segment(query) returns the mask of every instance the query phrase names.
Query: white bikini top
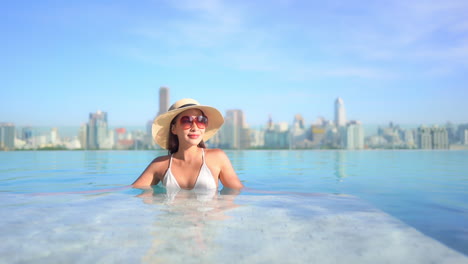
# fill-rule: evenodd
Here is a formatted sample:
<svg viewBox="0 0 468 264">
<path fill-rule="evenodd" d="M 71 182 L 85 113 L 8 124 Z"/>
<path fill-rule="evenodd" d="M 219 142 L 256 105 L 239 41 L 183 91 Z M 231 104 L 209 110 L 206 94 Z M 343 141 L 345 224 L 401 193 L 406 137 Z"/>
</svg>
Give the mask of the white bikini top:
<svg viewBox="0 0 468 264">
<path fill-rule="evenodd" d="M 202 147 L 202 158 L 203 162 L 198 176 L 195 184 L 192 190 L 201 191 L 206 190 L 217 189 L 217 185 L 213 177 L 211 172 L 205 162 L 204 150 Z M 169 163 L 169 167 L 165 174 L 162 183 L 163 187 L 164 186 L 168 189 L 181 189 L 176 179 L 171 171 L 172 159 L 172 154 Z"/>
</svg>

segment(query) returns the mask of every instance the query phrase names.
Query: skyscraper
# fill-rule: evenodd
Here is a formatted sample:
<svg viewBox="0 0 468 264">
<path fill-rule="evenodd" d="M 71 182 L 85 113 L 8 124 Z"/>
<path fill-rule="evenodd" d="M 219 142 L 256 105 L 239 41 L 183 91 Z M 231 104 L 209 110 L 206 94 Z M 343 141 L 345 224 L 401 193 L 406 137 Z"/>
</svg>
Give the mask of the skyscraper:
<svg viewBox="0 0 468 264">
<path fill-rule="evenodd" d="M 264 148 L 283 149 L 290 148 L 291 143 L 291 139 L 289 125 L 287 122 L 279 122 L 281 123 L 276 123 L 272 124 L 272 128 L 265 131 L 264 138 Z"/>
<path fill-rule="evenodd" d="M 343 100 L 339 97 L 338 97 L 335 102 L 335 125 L 338 127 L 342 127 L 346 126 L 346 114 Z"/>
<path fill-rule="evenodd" d="M 448 133 L 445 127 L 435 127 L 433 128 L 432 129 L 432 143 L 433 149 L 449 149 L 449 146 Z"/>
<path fill-rule="evenodd" d="M 341 142 L 343 148 L 352 150 L 359 149 L 363 149 L 364 147 L 364 131 L 362 125 L 359 121 L 350 121 L 347 125 L 347 126 L 341 128 L 342 132 L 342 134 L 341 132 L 342 138 Z"/>
<path fill-rule="evenodd" d="M 25 141 L 27 143 L 31 143 L 32 141 L 33 134 L 32 127 L 31 127 L 27 126 L 29 127 L 24 127 L 22 128 L 22 132 L 21 139 Z"/>
<path fill-rule="evenodd" d="M 225 118 L 225 124 L 222 129 L 223 135 L 221 140 L 223 145 L 228 148 L 237 149 L 241 149 L 250 147 L 250 139 L 249 130 L 245 122 L 245 118 L 242 110 L 227 110 Z"/>
<path fill-rule="evenodd" d="M 88 128 L 88 124 L 86 123 L 85 123 L 80 126 L 79 134 L 79 138 L 80 144 L 82 149 L 88 149 L 88 145 L 87 147 L 88 142 L 87 137 L 88 137 L 87 132 Z"/>
<path fill-rule="evenodd" d="M 430 128 L 422 126 L 418 128 L 417 133 L 417 141 L 419 149 L 449 149 L 448 134 L 445 128 L 434 127 Z"/>
<path fill-rule="evenodd" d="M 159 110 L 158 115 L 165 113 L 168 110 L 169 106 L 169 88 L 164 86 L 161 86 L 159 92 Z"/>
<path fill-rule="evenodd" d="M 417 138 L 418 148 L 423 149 L 432 149 L 432 140 L 431 129 L 427 127 L 419 127 L 417 131 Z"/>
<path fill-rule="evenodd" d="M 98 111 L 95 113 L 89 113 L 89 121 L 87 127 L 87 149 L 99 149 L 103 143 L 107 140 L 108 133 L 107 112 Z"/>
<path fill-rule="evenodd" d="M 305 127 L 305 123 L 303 118 L 301 114 L 296 114 L 294 118 L 293 124 L 290 131 L 290 138 L 291 148 L 304 148 L 306 147 L 308 142 Z"/>
<path fill-rule="evenodd" d="M 0 123 L 0 150 L 13 150 L 15 147 L 15 125 L 12 123 Z"/>
<path fill-rule="evenodd" d="M 293 127 L 300 129 L 305 129 L 305 124 L 304 119 L 301 114 L 296 114 L 294 118 L 293 125 Z"/>
<path fill-rule="evenodd" d="M 468 129 L 464 129 L 462 135 L 462 144 L 468 145 Z"/>
<path fill-rule="evenodd" d="M 60 140 L 59 137 L 58 128 L 52 128 L 50 134 L 50 142 L 53 146 L 54 145 L 58 144 Z"/>
</svg>

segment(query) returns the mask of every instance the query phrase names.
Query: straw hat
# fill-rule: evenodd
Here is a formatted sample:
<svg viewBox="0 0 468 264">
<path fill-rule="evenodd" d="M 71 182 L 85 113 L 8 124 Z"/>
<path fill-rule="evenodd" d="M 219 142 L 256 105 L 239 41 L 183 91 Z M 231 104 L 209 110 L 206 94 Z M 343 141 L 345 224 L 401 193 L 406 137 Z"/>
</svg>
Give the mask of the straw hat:
<svg viewBox="0 0 468 264">
<path fill-rule="evenodd" d="M 170 130 L 171 121 L 179 114 L 187 110 L 192 109 L 198 109 L 202 111 L 204 115 L 208 117 L 208 124 L 205 130 L 203 138 L 205 142 L 213 136 L 214 136 L 224 122 L 224 119 L 221 113 L 215 108 L 208 106 L 203 106 L 197 101 L 193 99 L 181 99 L 173 104 L 168 110 L 169 111 L 160 115 L 155 118 L 152 127 L 152 134 L 153 138 L 158 145 L 167 150 L 167 144 L 169 136 Z"/>
</svg>

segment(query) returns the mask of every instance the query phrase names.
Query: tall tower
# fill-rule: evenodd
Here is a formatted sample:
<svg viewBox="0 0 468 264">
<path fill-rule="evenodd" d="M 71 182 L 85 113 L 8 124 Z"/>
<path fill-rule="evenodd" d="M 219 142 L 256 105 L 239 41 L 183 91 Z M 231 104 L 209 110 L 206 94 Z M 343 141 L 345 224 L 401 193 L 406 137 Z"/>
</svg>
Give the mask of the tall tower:
<svg viewBox="0 0 468 264">
<path fill-rule="evenodd" d="M 224 134 L 223 143 L 229 148 L 235 149 L 239 149 L 248 148 L 250 145 L 249 130 L 245 121 L 245 118 L 242 110 L 236 110 L 227 110 L 225 118 L 225 125 L 223 126 L 223 130 Z"/>
<path fill-rule="evenodd" d="M 305 128 L 304 120 L 301 114 L 296 114 L 294 118 L 294 122 L 293 124 L 294 128 L 303 129 Z"/>
<path fill-rule="evenodd" d="M 346 114 L 343 100 L 339 97 L 338 97 L 335 102 L 335 125 L 338 127 L 342 127 L 346 126 Z"/>
<path fill-rule="evenodd" d="M 13 150 L 15 147 L 14 143 L 15 137 L 15 125 L 12 123 L 0 123 L 0 150 Z"/>
<path fill-rule="evenodd" d="M 165 113 L 168 110 L 169 106 L 169 88 L 164 86 L 161 86 L 159 92 L 159 110 L 158 115 Z"/>
<path fill-rule="evenodd" d="M 30 126 L 26 127 L 23 127 L 22 130 L 22 136 L 21 138 L 27 143 L 32 143 L 33 134 L 32 127 L 28 127 Z"/>
<path fill-rule="evenodd" d="M 363 149 L 364 147 L 364 131 L 361 122 L 357 121 L 350 121 L 347 125 L 347 126 L 342 128 L 343 133 L 341 134 L 342 138 L 341 143 L 343 148 L 348 149 Z"/>
<path fill-rule="evenodd" d="M 53 146 L 54 145 L 58 144 L 60 140 L 59 139 L 59 135 L 58 128 L 51 128 L 50 138 L 50 142 Z"/>
<path fill-rule="evenodd" d="M 86 135 L 87 143 L 87 148 L 92 149 L 99 149 L 107 138 L 108 129 L 107 114 L 106 112 L 98 111 L 95 113 L 89 113 L 89 122 L 87 128 L 87 137 Z"/>
<path fill-rule="evenodd" d="M 267 126 L 267 130 L 273 130 L 274 128 L 273 122 L 271 114 L 270 114 L 268 119 Z"/>
<path fill-rule="evenodd" d="M 303 118 L 301 114 L 296 114 L 294 118 L 293 124 L 290 130 L 290 147 L 295 148 L 304 148 L 306 144 L 305 142 L 306 138 L 305 123 Z"/>
</svg>

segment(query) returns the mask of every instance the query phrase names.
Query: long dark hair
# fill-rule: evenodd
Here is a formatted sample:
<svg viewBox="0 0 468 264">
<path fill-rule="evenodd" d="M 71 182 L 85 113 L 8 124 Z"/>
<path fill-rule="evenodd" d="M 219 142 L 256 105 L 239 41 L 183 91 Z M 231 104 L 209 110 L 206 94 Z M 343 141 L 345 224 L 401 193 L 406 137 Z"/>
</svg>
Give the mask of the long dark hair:
<svg viewBox="0 0 468 264">
<path fill-rule="evenodd" d="M 169 137 L 167 143 L 168 154 L 173 154 L 177 152 L 179 148 L 179 141 L 177 135 L 173 134 L 171 130 L 172 126 L 175 125 L 176 120 L 178 116 L 178 114 L 171 122 L 169 128 Z M 197 145 L 200 148 L 206 148 L 206 146 L 203 140 Z M 203 116 L 205 116 L 203 112 L 204 111 L 199 110 L 201 111 Z"/>
</svg>

